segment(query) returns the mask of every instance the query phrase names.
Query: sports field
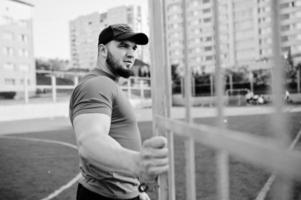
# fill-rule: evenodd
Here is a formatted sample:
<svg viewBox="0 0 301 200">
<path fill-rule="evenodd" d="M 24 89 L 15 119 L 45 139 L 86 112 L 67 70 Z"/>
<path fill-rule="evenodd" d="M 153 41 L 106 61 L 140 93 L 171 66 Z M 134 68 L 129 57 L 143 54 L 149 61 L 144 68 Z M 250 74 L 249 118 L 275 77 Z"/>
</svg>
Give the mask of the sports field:
<svg viewBox="0 0 301 200">
<path fill-rule="evenodd" d="M 9 134 L 8 138 L 0 137 L 0 175 L 1 179 L 0 184 L 0 200 L 42 200 L 51 199 L 49 195 L 53 195 L 55 200 L 75 200 L 76 184 L 62 191 L 57 190 L 64 186 L 78 174 L 78 159 L 76 149 L 71 145 L 75 144 L 75 139 L 71 128 L 67 126 L 52 131 L 50 125 L 59 124 L 65 120 L 59 119 L 51 119 L 20 121 L 14 122 L 14 126 L 20 129 L 29 130 L 21 134 Z M 258 192 L 268 178 L 269 174 L 264 170 L 234 158 L 230 158 L 231 200 L 248 200 L 255 199 Z M 196 173 L 197 199 L 208 200 L 216 200 L 216 180 L 215 176 L 216 168 L 214 155 L 214 151 L 202 145 L 196 145 Z M 243 131 L 268 136 L 272 136 L 272 131 L 269 115 L 250 115 L 246 116 L 237 116 L 227 117 L 227 125 L 229 129 Z M 184 200 L 185 196 L 184 139 L 179 137 L 175 137 L 176 186 L 176 196 L 178 200 Z M 288 113 L 289 133 L 292 138 L 297 134 L 301 127 L 300 121 L 301 117 L 301 112 Z M 142 134 L 143 140 L 151 136 L 151 122 L 140 122 L 139 126 Z M 202 123 L 214 125 L 214 118 L 198 118 L 195 123 Z M 45 126 L 45 131 L 37 131 L 32 128 L 33 124 Z M 152 198 L 156 200 L 156 195 L 151 193 Z M 2 122 L 2 127 L 8 127 Z M 59 143 L 50 141 L 59 141 Z"/>
</svg>

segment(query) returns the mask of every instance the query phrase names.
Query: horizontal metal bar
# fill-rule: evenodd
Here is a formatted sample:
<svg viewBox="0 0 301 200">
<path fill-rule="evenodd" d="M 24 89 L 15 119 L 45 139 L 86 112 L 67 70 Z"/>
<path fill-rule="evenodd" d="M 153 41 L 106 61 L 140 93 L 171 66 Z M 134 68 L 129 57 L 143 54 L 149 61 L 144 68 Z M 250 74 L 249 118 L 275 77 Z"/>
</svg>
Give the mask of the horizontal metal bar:
<svg viewBox="0 0 301 200">
<path fill-rule="evenodd" d="M 55 88 L 58 89 L 73 89 L 76 87 L 73 85 L 56 85 Z M 36 88 L 39 89 L 51 89 L 54 87 L 51 85 L 37 85 Z"/>
<path fill-rule="evenodd" d="M 171 131 L 176 134 L 185 137 L 192 138 L 197 142 L 213 148 L 217 150 L 222 150 L 226 151 L 231 155 L 254 164 L 260 167 L 268 169 L 272 172 L 301 180 L 301 175 L 300 171 L 301 167 L 301 156 L 300 152 L 294 151 L 290 151 L 286 149 L 274 140 L 265 137 L 252 135 L 248 133 L 219 128 L 206 125 L 190 124 L 180 121 L 168 119 L 157 115 L 155 119 L 159 126 Z"/>
</svg>

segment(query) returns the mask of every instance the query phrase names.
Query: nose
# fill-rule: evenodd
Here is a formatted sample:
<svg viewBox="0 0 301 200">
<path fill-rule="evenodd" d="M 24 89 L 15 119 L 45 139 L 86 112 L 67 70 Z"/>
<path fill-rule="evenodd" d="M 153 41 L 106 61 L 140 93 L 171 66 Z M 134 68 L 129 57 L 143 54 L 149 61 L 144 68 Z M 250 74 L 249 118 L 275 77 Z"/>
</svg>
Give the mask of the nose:
<svg viewBox="0 0 301 200">
<path fill-rule="evenodd" d="M 126 56 L 129 58 L 134 58 L 135 54 L 135 51 L 131 49 L 130 48 L 127 52 Z"/>
</svg>

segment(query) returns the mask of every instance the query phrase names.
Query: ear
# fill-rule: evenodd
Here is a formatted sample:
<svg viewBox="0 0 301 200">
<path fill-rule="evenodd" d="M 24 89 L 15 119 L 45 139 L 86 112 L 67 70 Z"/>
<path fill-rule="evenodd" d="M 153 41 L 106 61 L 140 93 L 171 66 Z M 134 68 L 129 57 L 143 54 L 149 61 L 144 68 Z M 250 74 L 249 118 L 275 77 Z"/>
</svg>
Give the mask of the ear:
<svg viewBox="0 0 301 200">
<path fill-rule="evenodd" d="M 107 57 L 107 53 L 108 51 L 106 46 L 102 44 L 99 44 L 98 47 L 98 55 L 106 58 Z"/>
</svg>

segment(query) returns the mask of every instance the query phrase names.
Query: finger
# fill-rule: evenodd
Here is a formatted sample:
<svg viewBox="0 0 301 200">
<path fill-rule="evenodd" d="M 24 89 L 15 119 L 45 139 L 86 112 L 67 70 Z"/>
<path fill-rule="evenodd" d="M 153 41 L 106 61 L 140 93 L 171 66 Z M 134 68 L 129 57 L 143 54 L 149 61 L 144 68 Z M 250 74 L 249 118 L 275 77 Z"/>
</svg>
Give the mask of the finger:
<svg viewBox="0 0 301 200">
<path fill-rule="evenodd" d="M 155 159 L 149 160 L 144 162 L 145 169 L 147 170 L 151 168 L 158 167 L 163 167 L 168 165 L 169 163 L 169 159 L 167 158 L 163 158 L 165 159 Z"/>
<path fill-rule="evenodd" d="M 166 173 L 169 169 L 169 165 L 165 165 L 163 166 L 159 166 L 150 168 L 148 172 L 151 177 L 160 175 Z"/>
<path fill-rule="evenodd" d="M 167 148 L 157 149 L 151 148 L 147 148 L 142 151 L 142 157 L 146 159 L 151 158 L 163 158 L 168 157 L 168 150 Z"/>
<path fill-rule="evenodd" d="M 167 139 L 165 137 L 161 136 L 155 136 L 146 140 L 145 141 L 143 144 L 144 147 L 161 148 L 166 147 L 167 145 Z"/>
<path fill-rule="evenodd" d="M 150 200 L 150 199 L 147 193 L 144 192 L 139 194 L 139 199 L 142 200 Z"/>
</svg>

